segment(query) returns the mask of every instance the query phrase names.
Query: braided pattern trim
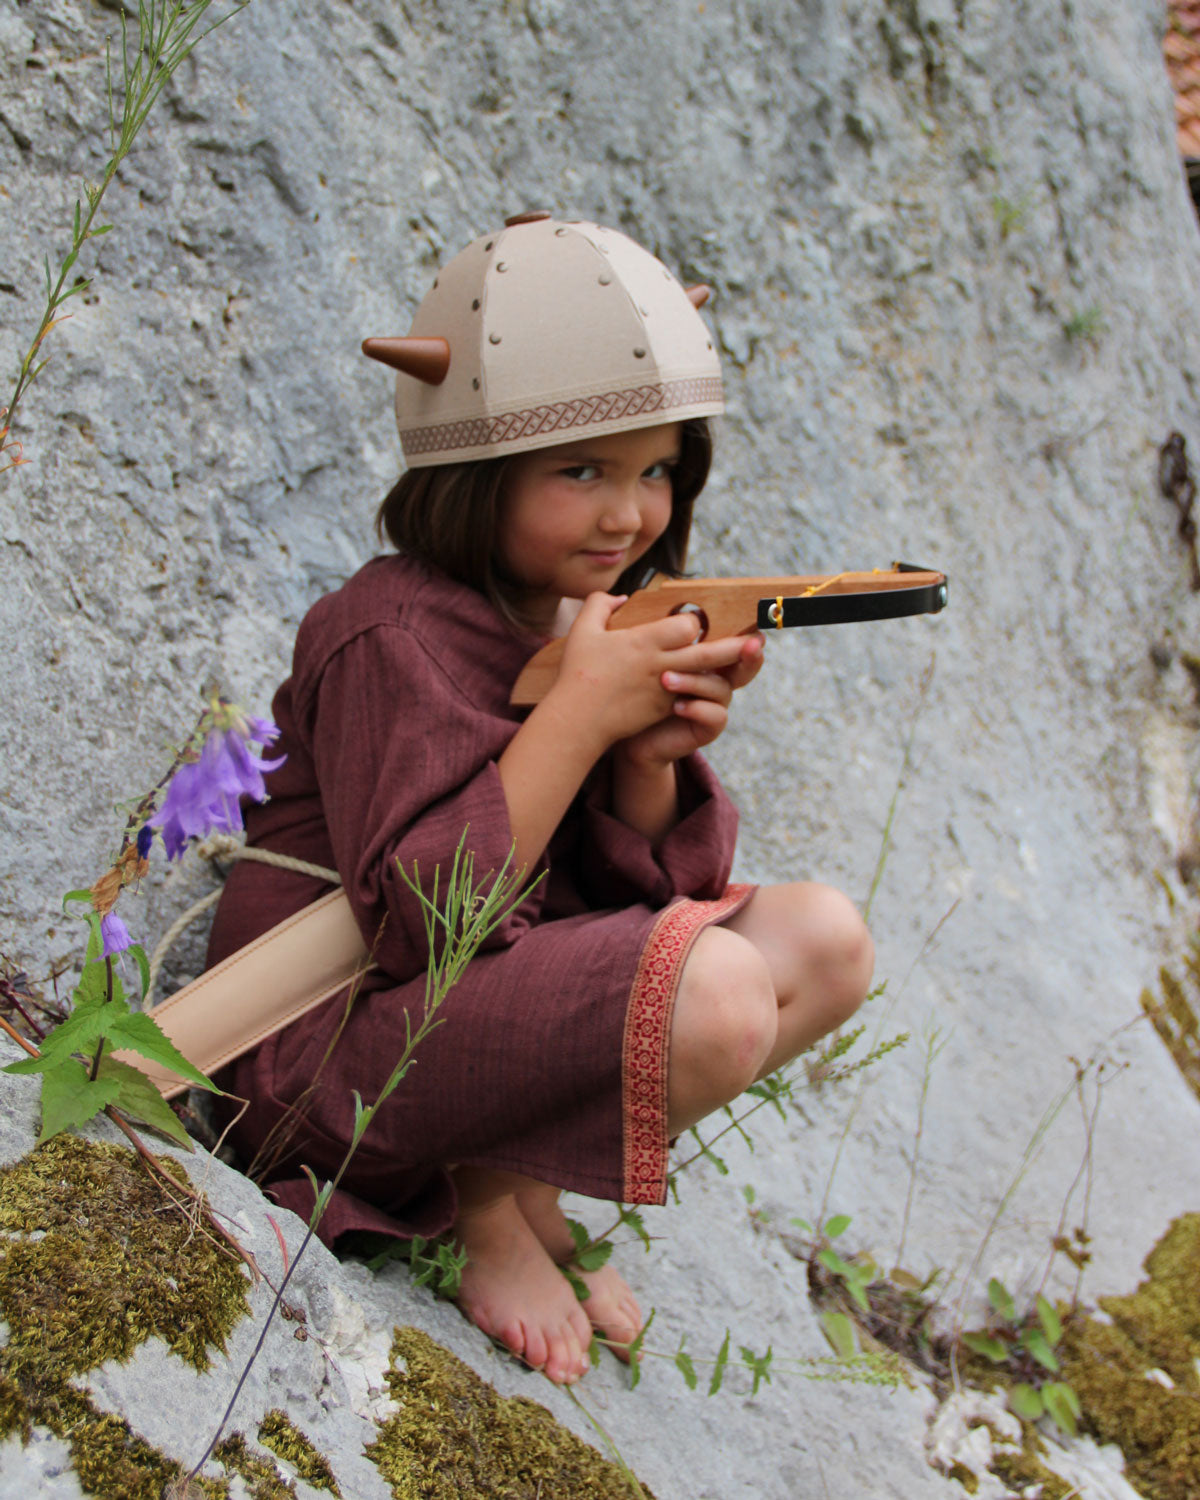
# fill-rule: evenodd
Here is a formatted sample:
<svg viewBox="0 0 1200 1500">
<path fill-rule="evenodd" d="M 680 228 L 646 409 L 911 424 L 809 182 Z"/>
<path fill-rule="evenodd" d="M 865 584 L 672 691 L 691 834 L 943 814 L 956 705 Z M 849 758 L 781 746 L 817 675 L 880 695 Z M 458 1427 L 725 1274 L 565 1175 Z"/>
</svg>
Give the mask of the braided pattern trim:
<svg viewBox="0 0 1200 1500">
<path fill-rule="evenodd" d="M 665 412 L 700 403 L 721 403 L 724 391 L 719 377 L 699 377 L 686 380 L 648 384 L 568 401 L 548 403 L 497 416 L 477 418 L 402 430 L 402 446 L 407 456 L 495 446 L 510 441 L 602 423 L 648 412 Z"/>
</svg>

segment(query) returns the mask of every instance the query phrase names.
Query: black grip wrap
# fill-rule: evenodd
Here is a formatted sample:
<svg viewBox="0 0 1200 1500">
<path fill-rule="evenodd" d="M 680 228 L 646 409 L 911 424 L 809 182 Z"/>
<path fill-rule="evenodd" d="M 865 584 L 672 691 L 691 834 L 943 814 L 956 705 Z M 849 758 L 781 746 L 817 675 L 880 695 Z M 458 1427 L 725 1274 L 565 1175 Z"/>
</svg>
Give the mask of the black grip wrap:
<svg viewBox="0 0 1200 1500">
<path fill-rule="evenodd" d="M 940 612 L 948 602 L 948 583 L 944 582 L 912 588 L 888 589 L 859 593 L 821 594 L 782 598 L 782 627 L 812 626 L 880 620 Z M 777 599 L 769 597 L 758 601 L 757 628 L 765 633 L 780 626 L 775 616 Z"/>
</svg>

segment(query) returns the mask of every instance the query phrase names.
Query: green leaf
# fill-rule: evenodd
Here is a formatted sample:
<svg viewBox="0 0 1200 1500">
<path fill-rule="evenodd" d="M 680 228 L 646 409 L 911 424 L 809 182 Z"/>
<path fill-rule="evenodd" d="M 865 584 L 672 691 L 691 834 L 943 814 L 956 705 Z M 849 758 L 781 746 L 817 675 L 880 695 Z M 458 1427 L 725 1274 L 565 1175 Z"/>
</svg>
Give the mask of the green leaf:
<svg viewBox="0 0 1200 1500">
<path fill-rule="evenodd" d="M 576 1255 L 587 1248 L 591 1241 L 591 1234 L 583 1224 L 568 1217 L 566 1222 L 572 1238 Z"/>
<path fill-rule="evenodd" d="M 674 1363 L 682 1375 L 689 1390 L 693 1390 L 697 1388 L 698 1381 L 694 1365 L 690 1357 L 685 1351 L 682 1339 L 680 1346 L 674 1357 Z"/>
<path fill-rule="evenodd" d="M 598 1367 L 601 1361 L 602 1346 L 594 1334 L 588 1346 L 588 1354 L 590 1363 L 592 1368 Z"/>
<path fill-rule="evenodd" d="M 1078 1396 L 1070 1385 L 1064 1382 L 1049 1382 L 1041 1388 L 1041 1395 L 1047 1412 L 1056 1425 L 1064 1432 L 1073 1437 L 1078 1435 L 1077 1421 L 1081 1414 L 1081 1407 Z"/>
<path fill-rule="evenodd" d="M 998 1364 L 1007 1361 L 1009 1354 L 1009 1346 L 993 1336 L 982 1332 L 963 1332 L 961 1341 L 974 1352 Z"/>
<path fill-rule="evenodd" d="M 651 1242 L 642 1214 L 633 1208 L 622 1208 L 620 1212 L 620 1220 L 623 1225 L 632 1229 L 644 1246 L 645 1250 L 649 1253 Z"/>
<path fill-rule="evenodd" d="M 45 1074 L 41 1090 L 42 1125 L 38 1144 L 65 1130 L 75 1130 L 100 1113 L 114 1098 L 118 1088 L 112 1080 L 101 1078 L 91 1080 L 86 1069 L 73 1059 L 68 1058 L 61 1065 Z"/>
<path fill-rule="evenodd" d="M 1030 1329 L 1021 1334 L 1019 1341 L 1036 1361 L 1050 1372 L 1057 1372 L 1059 1368 L 1059 1360 L 1040 1329 Z"/>
<path fill-rule="evenodd" d="M 216 1093 L 221 1092 L 207 1077 L 190 1063 L 161 1030 L 150 1013 L 127 1011 L 105 1026 L 105 1033 L 114 1047 L 130 1049 L 149 1059 L 166 1067 L 195 1085 Z"/>
<path fill-rule="evenodd" d="M 101 1006 L 94 1004 L 86 1007 L 78 1006 L 66 1020 L 51 1030 L 41 1042 L 39 1057 L 24 1059 L 6 1066 L 5 1071 L 18 1074 L 45 1073 L 61 1065 L 76 1052 L 92 1054 L 104 1033 Z"/>
<path fill-rule="evenodd" d="M 857 1305 L 865 1312 L 870 1312 L 870 1304 L 865 1282 L 859 1276 L 847 1278 L 845 1284 L 847 1290 Z"/>
<path fill-rule="evenodd" d="M 727 1327 L 724 1338 L 717 1355 L 707 1393 L 710 1397 L 716 1394 L 720 1389 L 728 1362 L 731 1337 L 730 1331 Z"/>
<path fill-rule="evenodd" d="M 1016 1321 L 1016 1311 L 1014 1302 L 1006 1287 L 996 1277 L 989 1280 L 987 1289 L 989 1302 L 994 1311 L 1006 1321 L 1011 1322 Z"/>
<path fill-rule="evenodd" d="M 1017 1308 L 1005 1284 L 993 1277 L 987 1285 L 987 1299 L 992 1305 L 992 1311 L 1004 1319 L 1006 1323 L 1016 1323 L 1017 1317 Z"/>
<path fill-rule="evenodd" d="M 132 1117 L 169 1138 L 189 1151 L 193 1150 L 193 1144 L 181 1122 L 152 1081 L 137 1068 L 106 1055 L 101 1060 L 97 1077 L 111 1080 L 117 1086 L 109 1102 Z"/>
<path fill-rule="evenodd" d="M 1057 1345 L 1062 1337 L 1063 1330 L 1061 1321 L 1055 1309 L 1045 1296 L 1039 1293 L 1036 1300 L 1037 1311 L 1041 1325 L 1047 1339 L 1051 1345 Z"/>
<path fill-rule="evenodd" d="M 140 978 L 140 1001 L 144 1004 L 148 998 L 150 990 L 150 966 L 144 948 L 139 943 L 130 945 L 125 951 L 134 958 L 138 966 Z"/>
<path fill-rule="evenodd" d="M 605 1240 L 595 1243 L 579 1253 L 576 1257 L 577 1264 L 581 1270 L 589 1272 L 600 1269 L 609 1260 L 614 1248 L 612 1241 Z"/>
<path fill-rule="evenodd" d="M 1010 1389 L 1007 1396 L 1009 1408 L 1018 1416 L 1030 1421 L 1037 1421 L 1044 1412 L 1044 1404 L 1042 1396 L 1031 1384 L 1019 1383 Z"/>
<path fill-rule="evenodd" d="M 590 1297 L 590 1291 L 587 1285 L 578 1274 L 570 1265 L 562 1265 L 560 1269 L 570 1285 L 574 1294 L 579 1302 L 586 1302 Z"/>
<path fill-rule="evenodd" d="M 793 1217 L 788 1220 L 789 1224 L 805 1233 L 810 1234 L 814 1233 L 812 1224 L 803 1218 Z"/>
<path fill-rule="evenodd" d="M 819 1321 L 823 1334 L 837 1357 L 847 1361 L 857 1354 L 857 1343 L 853 1321 L 846 1313 L 838 1311 L 829 1311 L 820 1315 Z"/>
<path fill-rule="evenodd" d="M 834 1216 L 827 1220 L 824 1226 L 824 1233 L 830 1239 L 836 1238 L 842 1234 L 851 1222 L 851 1216 L 842 1214 Z"/>
<path fill-rule="evenodd" d="M 828 1247 L 818 1252 L 817 1258 L 819 1262 L 834 1274 L 846 1281 L 854 1280 L 856 1276 L 856 1270 L 834 1251 Z"/>
<path fill-rule="evenodd" d="M 77 889 L 67 892 L 63 897 L 63 910 L 66 912 L 67 903 L 72 901 L 85 903 L 92 906 L 92 897 L 90 889 Z"/>
<path fill-rule="evenodd" d="M 627 1350 L 629 1363 L 630 1381 L 631 1390 L 636 1388 L 640 1379 L 640 1352 L 647 1334 L 656 1314 L 656 1309 L 652 1309 L 649 1317 L 638 1334 L 628 1346 Z"/>
<path fill-rule="evenodd" d="M 770 1383 L 770 1367 L 773 1357 L 773 1347 L 769 1345 L 764 1355 L 759 1356 L 746 1346 L 739 1346 L 739 1352 L 743 1362 L 752 1373 L 752 1398 L 757 1393 L 762 1382 Z"/>
</svg>

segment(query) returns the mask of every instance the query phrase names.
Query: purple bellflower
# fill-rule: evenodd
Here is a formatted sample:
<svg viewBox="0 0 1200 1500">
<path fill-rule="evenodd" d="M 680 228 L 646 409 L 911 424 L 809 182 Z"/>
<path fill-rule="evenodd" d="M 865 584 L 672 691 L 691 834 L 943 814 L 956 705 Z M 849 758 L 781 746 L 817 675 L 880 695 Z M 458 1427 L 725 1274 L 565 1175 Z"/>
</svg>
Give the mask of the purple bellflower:
<svg viewBox="0 0 1200 1500">
<path fill-rule="evenodd" d="M 101 918 L 102 957 L 110 958 L 124 951 L 132 945 L 132 938 L 125 923 L 115 912 L 111 910 Z"/>
<path fill-rule="evenodd" d="M 263 773 L 279 768 L 287 757 L 264 761 L 251 753 L 251 746 L 268 747 L 279 735 L 277 727 L 268 720 L 225 708 L 214 728 L 209 731 L 198 758 L 182 763 L 172 778 L 162 805 L 147 825 L 161 830 L 168 860 L 181 856 L 190 837 L 200 837 L 216 832 L 238 832 L 244 827 L 239 799 L 246 795 L 260 802 L 266 795 Z"/>
</svg>

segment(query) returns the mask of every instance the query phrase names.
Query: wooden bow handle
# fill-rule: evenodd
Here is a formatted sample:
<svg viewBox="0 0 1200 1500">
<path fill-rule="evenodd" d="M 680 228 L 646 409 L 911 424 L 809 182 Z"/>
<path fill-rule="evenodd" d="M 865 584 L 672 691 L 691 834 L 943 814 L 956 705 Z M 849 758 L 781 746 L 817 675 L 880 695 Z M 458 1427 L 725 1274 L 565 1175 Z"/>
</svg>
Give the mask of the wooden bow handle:
<svg viewBox="0 0 1200 1500">
<path fill-rule="evenodd" d="M 699 615 L 703 638 L 717 639 L 760 629 L 882 618 L 941 610 L 947 600 L 945 574 L 894 563 L 891 569 L 824 575 L 722 579 L 672 579 L 660 573 L 610 616 L 609 628 L 626 628 L 685 612 Z M 517 679 L 509 698 L 512 705 L 525 706 L 540 702 L 557 677 L 566 639 L 557 637 L 532 656 Z"/>
</svg>

